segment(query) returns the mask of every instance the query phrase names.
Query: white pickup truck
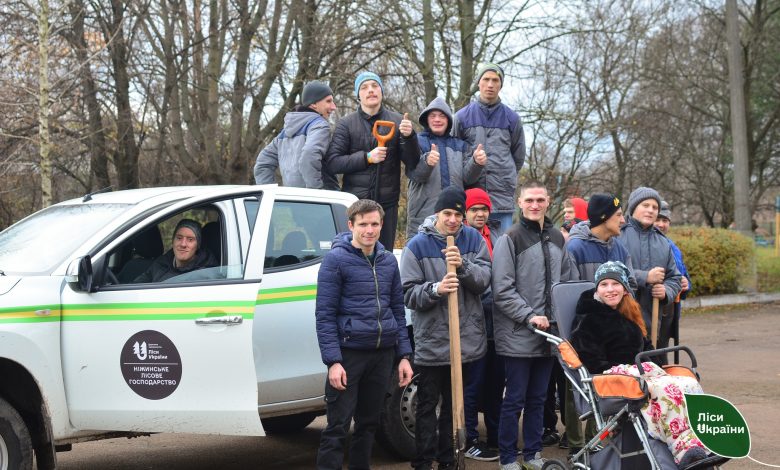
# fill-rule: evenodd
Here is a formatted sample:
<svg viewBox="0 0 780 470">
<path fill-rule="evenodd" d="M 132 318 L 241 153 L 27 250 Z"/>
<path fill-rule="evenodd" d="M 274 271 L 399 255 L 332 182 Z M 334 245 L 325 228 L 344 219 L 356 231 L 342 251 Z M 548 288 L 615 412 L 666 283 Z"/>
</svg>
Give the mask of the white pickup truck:
<svg viewBox="0 0 780 470">
<path fill-rule="evenodd" d="M 314 308 L 318 267 L 335 234 L 346 229 L 346 208 L 356 199 L 350 194 L 266 185 L 154 188 L 95 194 L 57 204 L 33 214 L 0 233 L 0 469 L 31 469 L 34 456 L 39 469 L 56 469 L 56 452 L 81 441 L 162 432 L 177 432 L 261 436 L 268 433 L 300 430 L 324 411 L 325 366 L 321 363 L 315 331 Z M 202 245 L 214 255 L 219 265 L 148 284 L 136 281 L 155 259 L 170 248 L 173 229 L 180 218 L 196 219 L 202 226 Z M 413 450 L 413 407 L 415 385 L 399 390 L 391 385 L 379 440 L 407 458 Z"/>
</svg>

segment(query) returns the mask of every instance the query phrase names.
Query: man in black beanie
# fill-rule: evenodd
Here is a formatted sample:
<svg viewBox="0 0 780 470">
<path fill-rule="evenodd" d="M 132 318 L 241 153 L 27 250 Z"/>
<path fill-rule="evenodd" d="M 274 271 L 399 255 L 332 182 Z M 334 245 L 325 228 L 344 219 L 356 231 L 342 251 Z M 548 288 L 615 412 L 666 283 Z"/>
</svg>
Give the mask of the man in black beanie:
<svg viewBox="0 0 780 470">
<path fill-rule="evenodd" d="M 609 261 L 620 261 L 632 271 L 631 258 L 625 246 L 619 241 L 620 229 L 625 222 L 620 199 L 610 193 L 596 193 L 589 198 L 587 209 L 588 220 L 578 223 L 572 227 L 566 248 L 574 260 L 579 272 L 579 280 L 591 280 L 600 266 Z M 570 389 L 566 392 L 565 411 L 566 434 L 562 440 L 569 449 L 571 455 L 578 452 L 583 446 L 587 436 L 583 437 L 580 422 L 574 406 L 572 393 Z M 637 286 L 633 273 L 629 278 L 629 286 L 633 292 Z M 588 428 L 589 433 L 593 430 Z"/>
<path fill-rule="evenodd" d="M 461 334 L 461 360 L 465 377 L 469 364 L 485 356 L 487 344 L 481 296 L 491 282 L 491 259 L 485 240 L 476 229 L 463 224 L 466 196 L 463 190 L 450 186 L 440 193 L 435 206 L 436 214 L 424 221 L 418 233 L 405 246 L 400 268 L 406 307 L 412 310 L 415 345 L 415 372 L 419 374 L 416 415 L 416 455 L 411 464 L 415 469 L 432 469 L 434 460 L 439 462 L 438 468 L 454 468 L 454 454 L 452 434 L 451 394 L 447 295 L 454 293 L 458 296 Z M 455 246 L 447 248 L 447 239 L 450 235 L 455 237 Z M 455 266 L 456 273 L 447 274 L 447 266 Z M 436 410 L 441 399 L 440 415 L 437 419 Z"/>
<path fill-rule="evenodd" d="M 336 105 L 333 99 L 333 92 L 327 84 L 319 81 L 311 81 L 304 86 L 301 96 L 301 104 L 285 115 L 283 131 L 266 147 L 258 155 L 254 169 L 255 180 L 256 184 L 272 184 L 276 182 L 276 169 L 280 169 L 283 185 L 309 188 L 338 190 L 338 183 L 335 177 L 326 171 L 323 161 L 331 139 L 331 131 L 328 120 L 332 112 L 336 110 Z"/>
<path fill-rule="evenodd" d="M 201 269 L 218 266 L 218 262 L 212 253 L 202 245 L 202 231 L 199 223 L 191 219 L 181 219 L 175 227 L 170 250 L 156 258 L 146 271 L 136 278 L 134 282 L 139 283 L 160 282 L 182 274 Z"/>
</svg>

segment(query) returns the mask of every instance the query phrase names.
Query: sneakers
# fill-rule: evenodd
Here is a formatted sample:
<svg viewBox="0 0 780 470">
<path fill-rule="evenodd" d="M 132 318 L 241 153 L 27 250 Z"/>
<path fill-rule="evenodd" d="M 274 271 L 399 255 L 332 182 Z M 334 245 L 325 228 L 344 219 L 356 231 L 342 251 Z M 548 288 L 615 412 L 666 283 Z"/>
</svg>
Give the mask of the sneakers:
<svg viewBox="0 0 780 470">
<path fill-rule="evenodd" d="M 560 442 L 561 438 L 560 434 L 558 434 L 556 430 L 551 428 L 543 430 L 542 441 L 542 446 L 547 447 L 554 446 Z"/>
<path fill-rule="evenodd" d="M 523 466 L 522 468 L 519 463 L 516 461 L 508 464 L 504 464 L 500 465 L 500 470 L 522 470 Z"/>
<path fill-rule="evenodd" d="M 568 439 L 566 433 L 563 433 L 558 443 L 558 447 L 562 449 L 567 449 L 569 448 L 569 444 Z"/>
<path fill-rule="evenodd" d="M 465 457 L 480 461 L 494 461 L 499 458 L 499 454 L 495 449 L 491 449 L 486 443 L 475 440 L 465 453 Z"/>
<path fill-rule="evenodd" d="M 542 467 L 547 460 L 541 457 L 541 452 L 537 452 L 532 460 L 525 460 L 524 465 L 523 463 L 522 469 L 527 470 L 541 470 Z"/>
</svg>

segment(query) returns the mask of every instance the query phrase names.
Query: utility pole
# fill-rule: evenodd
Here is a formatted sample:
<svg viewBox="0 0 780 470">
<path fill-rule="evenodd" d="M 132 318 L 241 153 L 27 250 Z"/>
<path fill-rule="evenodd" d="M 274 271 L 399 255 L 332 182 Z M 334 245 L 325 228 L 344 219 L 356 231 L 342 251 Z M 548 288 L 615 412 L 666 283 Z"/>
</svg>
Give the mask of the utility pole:
<svg viewBox="0 0 780 470">
<path fill-rule="evenodd" d="M 746 112 L 744 90 L 744 73 L 737 4 L 737 0 L 726 0 L 726 14 L 730 100 L 731 130 L 733 145 L 734 177 L 734 219 L 736 229 L 741 233 L 752 238 L 752 213 L 750 209 L 749 169 L 747 139 Z"/>
</svg>

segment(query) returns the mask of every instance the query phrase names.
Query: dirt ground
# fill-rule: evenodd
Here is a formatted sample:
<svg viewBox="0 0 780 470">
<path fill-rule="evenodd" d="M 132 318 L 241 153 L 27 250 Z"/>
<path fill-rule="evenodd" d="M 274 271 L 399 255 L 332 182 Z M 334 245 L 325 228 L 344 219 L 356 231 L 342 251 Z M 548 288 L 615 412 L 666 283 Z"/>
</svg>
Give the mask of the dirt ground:
<svg viewBox="0 0 780 470">
<path fill-rule="evenodd" d="M 780 464 L 780 440 L 776 439 L 780 420 L 780 347 L 776 344 L 780 334 L 780 303 L 723 308 L 716 311 L 684 311 L 681 327 L 681 339 L 695 352 L 705 391 L 731 401 L 742 413 L 748 424 L 752 441 L 750 457 L 778 468 Z M 256 438 L 222 436 L 158 435 L 133 439 L 117 439 L 74 445 L 72 451 L 58 454 L 61 470 L 87 469 L 114 469 L 119 470 L 152 469 L 179 470 L 190 469 L 313 469 L 320 432 L 325 424 L 324 418 L 319 418 L 302 432 L 291 436 Z M 386 470 L 410 469 L 408 462 L 399 462 L 376 445 L 372 468 Z M 729 462 L 723 468 L 755 470 L 771 468 L 746 458 Z M 477 470 L 498 468 L 497 462 L 476 462 L 468 460 L 467 468 Z M 544 455 L 548 457 L 563 457 L 565 451 L 555 448 L 545 448 Z"/>
</svg>

